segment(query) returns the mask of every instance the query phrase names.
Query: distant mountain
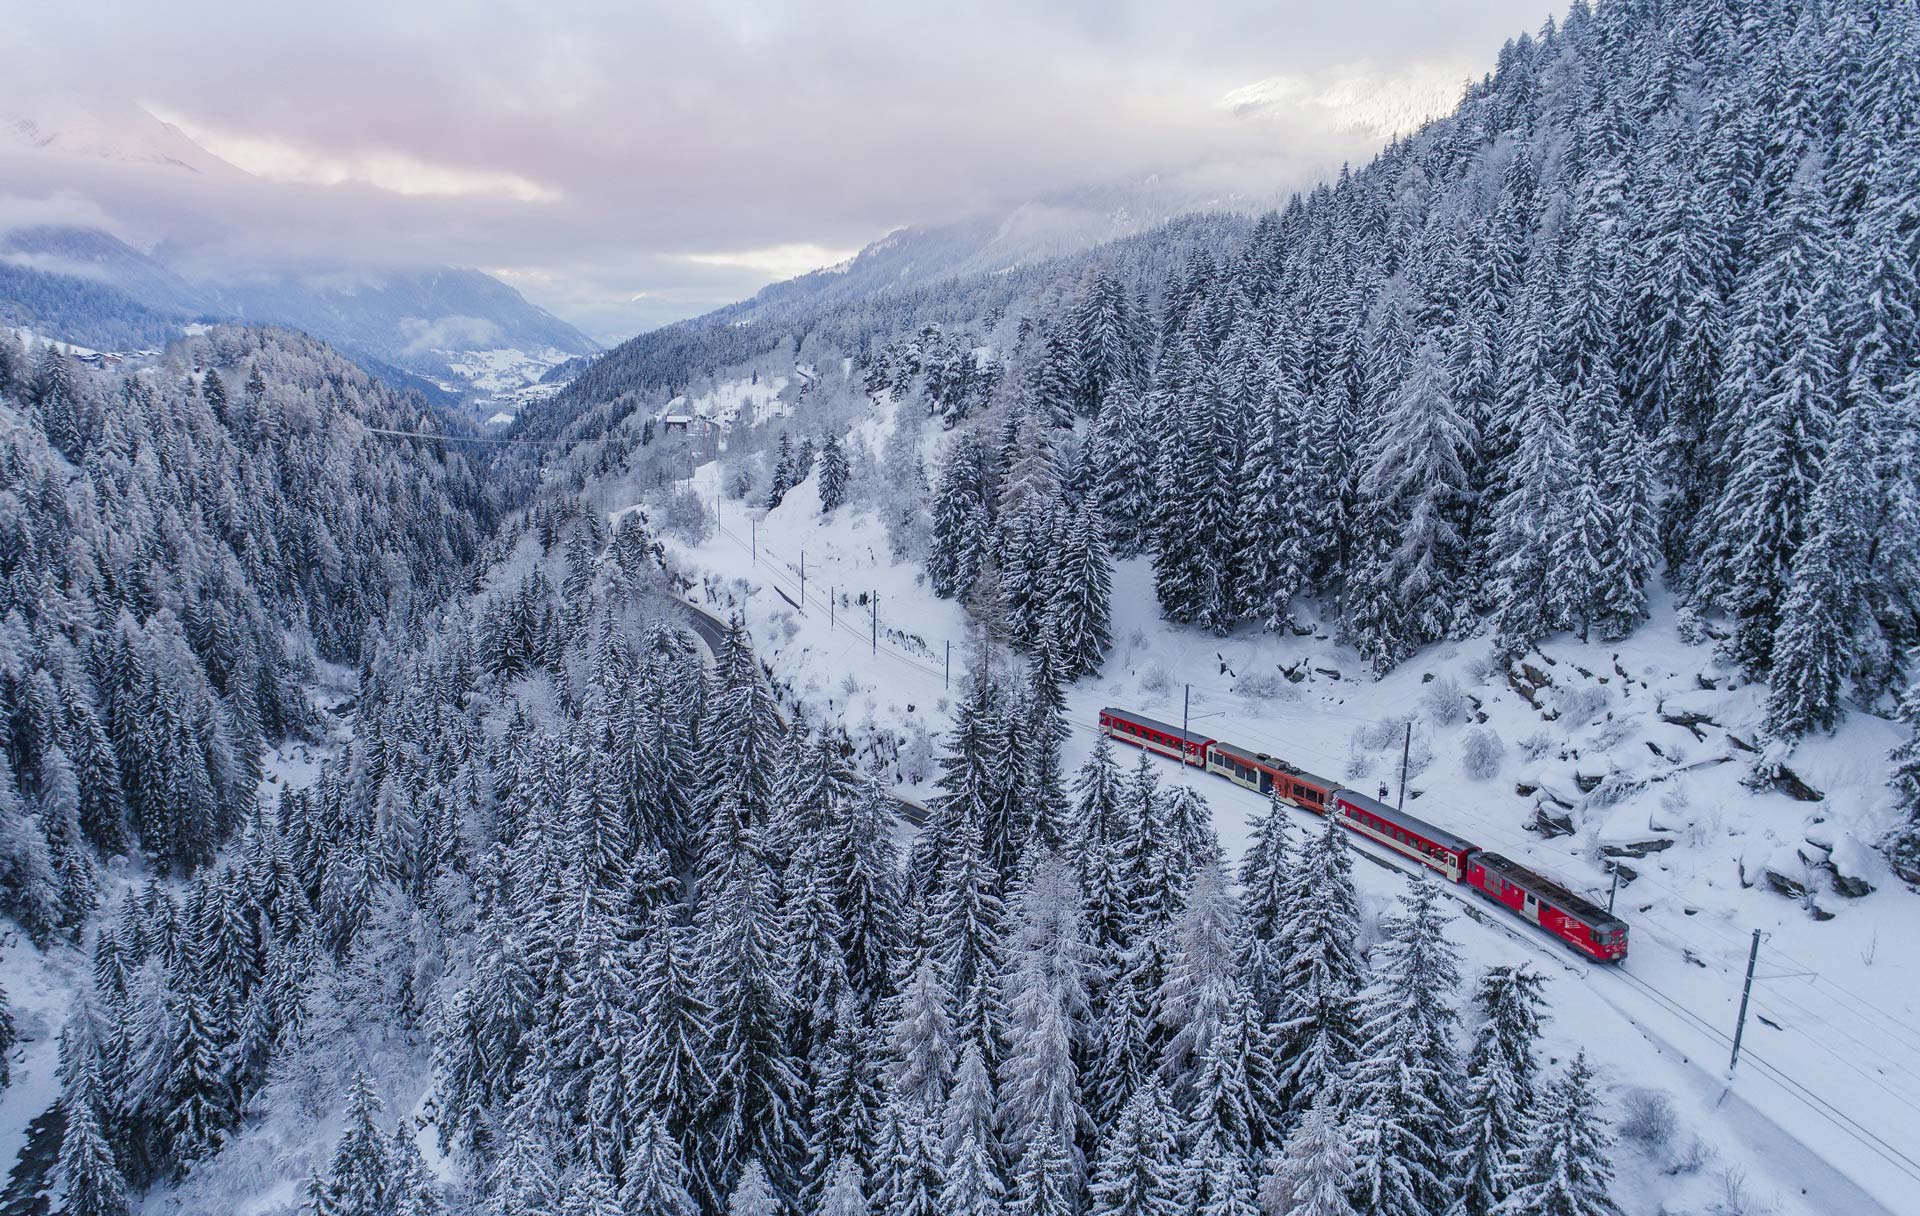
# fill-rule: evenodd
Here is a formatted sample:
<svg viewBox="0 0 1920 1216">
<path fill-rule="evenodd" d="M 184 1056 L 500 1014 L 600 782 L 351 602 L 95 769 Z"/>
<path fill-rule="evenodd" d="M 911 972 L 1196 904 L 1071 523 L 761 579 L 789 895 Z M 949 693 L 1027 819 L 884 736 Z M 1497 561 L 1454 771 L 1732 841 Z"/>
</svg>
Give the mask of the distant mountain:
<svg viewBox="0 0 1920 1216">
<path fill-rule="evenodd" d="M 52 156 L 140 167 L 155 167 L 210 177 L 245 176 L 242 170 L 211 153 L 175 127 L 131 102 L 57 95 L 10 99 L 0 111 L 0 146 Z"/>
<path fill-rule="evenodd" d="M 437 267 L 417 270 L 325 270 L 239 277 L 210 285 L 223 314 L 250 321 L 288 325 L 313 334 L 354 354 L 368 356 L 436 382 L 444 391 L 473 398 L 485 418 L 520 389 L 538 383 L 550 368 L 599 350 L 599 345 L 568 323 L 528 302 L 513 288 L 477 270 Z"/>
<path fill-rule="evenodd" d="M 0 236 L 0 263 L 47 274 L 87 280 L 117 291 L 156 313 L 196 317 L 210 314 L 217 308 L 211 292 L 190 282 L 162 262 L 106 232 L 87 227 L 50 225 L 15 229 Z"/>
<path fill-rule="evenodd" d="M 1006 209 L 939 225 L 903 227 L 874 242 L 846 262 L 769 286 L 747 301 L 718 311 L 736 318 L 754 318 L 804 302 L 833 304 L 915 289 L 954 279 L 1002 272 L 1074 254 L 1158 228 L 1179 217 L 1204 213 L 1255 214 L 1278 205 L 1290 191 L 1307 182 L 1306 174 L 1270 165 L 1262 167 L 1162 175 L 1059 192 Z"/>
<path fill-rule="evenodd" d="M 479 418 L 515 411 L 519 393 L 538 383 L 555 367 L 598 351 L 598 345 L 570 325 L 526 301 L 516 290 L 479 271 L 467 269 L 262 271 L 223 278 L 188 277 L 165 260 L 95 228 L 38 225 L 0 234 L 0 321 L 98 350 L 163 345 L 191 321 L 238 320 L 300 329 L 339 348 L 394 385 L 419 389 L 441 405 L 468 404 Z"/>
</svg>

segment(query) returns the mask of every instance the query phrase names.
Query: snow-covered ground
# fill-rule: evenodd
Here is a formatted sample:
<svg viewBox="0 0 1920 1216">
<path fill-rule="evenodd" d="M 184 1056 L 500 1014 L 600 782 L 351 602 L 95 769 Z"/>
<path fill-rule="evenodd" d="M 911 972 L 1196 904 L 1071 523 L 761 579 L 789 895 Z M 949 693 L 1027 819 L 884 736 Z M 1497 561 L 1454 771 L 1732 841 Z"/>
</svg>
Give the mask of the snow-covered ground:
<svg viewBox="0 0 1920 1216">
<path fill-rule="evenodd" d="M 779 396 L 791 380 L 785 374 L 761 375 L 721 380 L 694 394 L 675 397 L 664 411 L 709 419 L 724 428 L 745 428 L 780 413 Z"/>
<path fill-rule="evenodd" d="M 1741 784 L 1752 768 L 1764 693 L 1678 637 L 1671 602 L 1657 602 L 1654 619 L 1623 644 L 1557 639 L 1529 660 L 1535 675 L 1516 686 L 1488 664 L 1485 640 L 1432 648 L 1378 682 L 1320 628 L 1303 637 L 1243 632 L 1219 639 L 1159 621 L 1147 563 L 1135 559 L 1115 570 L 1113 650 L 1101 675 L 1070 690 L 1070 767 L 1086 757 L 1103 703 L 1179 722 L 1186 700 L 1194 730 L 1257 748 L 1371 793 L 1398 786 L 1403 723 L 1414 722 L 1407 810 L 1547 872 L 1604 904 L 1609 848 L 1635 873 L 1619 890 L 1617 909 L 1631 925 L 1631 959 L 1617 970 L 1588 965 L 1525 924 L 1464 897 L 1454 932 L 1472 967 L 1531 960 L 1554 976 L 1550 1055 L 1561 1058 L 1584 1045 L 1618 1098 L 1641 1086 L 1669 1093 L 1682 1129 L 1667 1149 L 1620 1148 L 1621 1195 L 1630 1213 L 1734 1209 L 1733 1189 L 1778 1213 L 1910 1211 L 1920 1163 L 1920 951 L 1908 927 L 1920 922 L 1920 899 L 1886 872 L 1868 846 L 1887 822 L 1886 755 L 1897 735 L 1891 723 L 1855 712 L 1835 737 L 1808 740 L 1787 762 L 1823 799 L 1811 802 Z M 694 485 L 718 510 L 719 530 L 700 546 L 670 543 L 671 563 L 742 601 L 756 645 L 799 696 L 861 735 L 887 729 L 907 741 L 945 730 L 968 658 L 962 609 L 930 594 L 918 567 L 891 563 L 882 526 L 851 506 L 823 522 L 812 478 L 770 513 L 719 498 L 716 464 L 699 469 Z M 1189 780 L 1208 794 L 1223 843 L 1237 856 L 1263 800 L 1226 782 L 1165 764 L 1162 780 Z M 1753 930 L 1764 932 L 1741 1062 L 1729 1087 L 1727 1060 Z M 1496 775 L 1476 781 L 1462 761 L 1469 731 L 1496 733 L 1505 755 Z M 1372 907 L 1384 910 L 1403 882 L 1396 868 L 1364 864 L 1358 877 Z M 1575 830 L 1549 840 L 1525 829 L 1540 806 Z M 1762 873 L 1769 867 L 1808 893 L 1789 899 Z M 1842 878 L 1876 888 L 1861 898 L 1840 893 L 1828 855 Z M 888 429 L 883 409 L 863 427 L 868 443 Z M 878 592 L 878 643 L 865 596 Z"/>
<path fill-rule="evenodd" d="M 455 394 L 474 394 L 476 414 L 488 415 L 487 425 L 506 425 L 529 406 L 552 396 L 562 386 L 541 382 L 543 375 L 572 356 L 557 348 L 549 347 L 533 351 L 511 348 L 476 350 L 434 350 L 435 354 L 445 358 L 450 379 L 441 382 L 440 387 Z"/>
</svg>

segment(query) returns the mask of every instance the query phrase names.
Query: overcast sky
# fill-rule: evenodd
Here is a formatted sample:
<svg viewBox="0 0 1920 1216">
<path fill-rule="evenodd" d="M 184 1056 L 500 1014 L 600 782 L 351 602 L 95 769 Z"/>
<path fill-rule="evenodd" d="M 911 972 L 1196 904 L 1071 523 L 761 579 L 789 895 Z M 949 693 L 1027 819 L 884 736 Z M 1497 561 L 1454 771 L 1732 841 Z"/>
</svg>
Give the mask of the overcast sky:
<svg viewBox="0 0 1920 1216">
<path fill-rule="evenodd" d="M 209 257 L 469 264 L 502 275 L 531 298 L 605 339 L 699 312 L 851 251 L 902 224 L 938 222 L 1087 184 L 1204 169 L 1264 190 L 1369 154 L 1379 135 L 1351 130 L 1349 102 L 1363 116 L 1487 70 L 1501 42 L 1560 6 L 1540 0 L 1245 0 L 1152 4 L 1115 0 L 1061 3 L 731 2 L 336 0 L 325 4 L 91 3 L 84 18 L 45 0 L 0 0 L 0 116 L 59 128 L 99 120 L 94 145 L 164 143 L 130 116 L 140 105 L 244 173 L 27 155 L 18 137 L 0 151 L 0 221 L 58 211 L 106 223 L 134 239 L 187 241 Z"/>
</svg>

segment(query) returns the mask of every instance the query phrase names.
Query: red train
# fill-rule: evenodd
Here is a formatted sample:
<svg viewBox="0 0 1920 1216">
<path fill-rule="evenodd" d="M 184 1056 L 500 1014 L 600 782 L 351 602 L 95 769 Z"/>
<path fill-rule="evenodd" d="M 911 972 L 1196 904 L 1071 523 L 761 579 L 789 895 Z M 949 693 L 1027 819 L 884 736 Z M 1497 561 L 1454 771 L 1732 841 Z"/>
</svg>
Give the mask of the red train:
<svg viewBox="0 0 1920 1216">
<path fill-rule="evenodd" d="M 1513 914 L 1541 927 L 1593 961 L 1618 962 L 1627 956 L 1627 924 L 1549 878 L 1440 827 L 1263 752 L 1255 752 L 1131 712 L 1109 707 L 1100 710 L 1100 730 L 1108 736 L 1182 761 L 1258 793 L 1322 815 L 1337 814 L 1345 827 L 1432 869 L 1448 881 L 1467 885 Z"/>
</svg>

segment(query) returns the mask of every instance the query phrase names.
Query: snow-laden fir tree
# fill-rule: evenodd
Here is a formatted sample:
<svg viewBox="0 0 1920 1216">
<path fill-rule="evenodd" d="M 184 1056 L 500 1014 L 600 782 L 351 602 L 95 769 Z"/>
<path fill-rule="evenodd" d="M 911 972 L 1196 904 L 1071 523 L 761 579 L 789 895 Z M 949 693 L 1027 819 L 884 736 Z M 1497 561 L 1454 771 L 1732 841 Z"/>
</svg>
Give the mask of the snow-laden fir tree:
<svg viewBox="0 0 1920 1216">
<path fill-rule="evenodd" d="M 1167 1037 L 1159 1062 L 1160 1074 L 1178 1110 L 1193 1112 L 1203 1066 L 1232 1017 L 1239 982 L 1238 967 L 1244 951 L 1240 909 L 1218 864 L 1199 869 L 1191 883 L 1185 908 L 1171 927 L 1172 947 L 1166 973 L 1155 996 L 1156 1019 Z"/>
<path fill-rule="evenodd" d="M 1091 439 L 1091 453 L 1099 473 L 1094 498 L 1115 556 L 1125 558 L 1140 554 L 1150 543 L 1157 500 L 1155 477 L 1157 439 L 1137 389 L 1128 386 L 1115 388 L 1104 402 Z"/>
<path fill-rule="evenodd" d="M 1296 861 L 1290 810 L 1276 794 L 1269 797 L 1267 809 L 1254 824 L 1253 837 L 1238 874 L 1242 894 L 1246 944 L 1244 974 L 1255 1009 L 1264 1021 L 1273 1019 L 1281 996 L 1280 962 L 1288 947 L 1283 936 L 1290 919 L 1287 900 Z"/>
<path fill-rule="evenodd" d="M 944 1108 L 957 1056 L 954 1027 L 949 1008 L 952 999 L 936 962 L 930 955 L 921 957 L 895 1001 L 888 1037 L 889 1074 L 888 1089 L 894 1105 L 919 1116 L 932 1117 Z"/>
<path fill-rule="evenodd" d="M 1111 644 L 1111 569 L 1106 540 L 1107 527 L 1091 497 L 1080 504 L 1055 559 L 1054 592 L 1048 605 L 1055 625 L 1065 678 L 1069 680 L 1098 673 Z"/>
<path fill-rule="evenodd" d="M 1582 1050 L 1540 1098 L 1524 1157 L 1517 1172 L 1515 1189 L 1494 1209 L 1496 1216 L 1618 1216 L 1620 1210 L 1611 1197 L 1613 1139 L 1599 1106 L 1592 1071 Z"/>
<path fill-rule="evenodd" d="M 1167 448 L 1152 536 L 1155 588 L 1164 616 L 1176 622 L 1197 625 L 1224 634 L 1233 622 L 1232 564 L 1220 561 L 1214 549 L 1235 533 L 1235 487 L 1238 483 L 1239 419 L 1221 368 L 1203 369 L 1201 353 L 1190 346 L 1184 357 L 1191 366 L 1189 386 L 1179 403 L 1179 442 Z"/>
<path fill-rule="evenodd" d="M 1260 1185 L 1261 1208 L 1269 1216 L 1359 1216 L 1348 1194 L 1356 1167 L 1349 1132 L 1341 1121 L 1339 1099 L 1330 1091 L 1322 1091 L 1316 1095 L 1288 1139 L 1283 1152 L 1272 1159 Z"/>
<path fill-rule="evenodd" d="M 1184 1210 L 1181 1172 L 1176 1140 L 1166 1092 L 1151 1076 L 1139 1085 L 1115 1124 L 1101 1137 L 1095 1172 L 1089 1188 L 1088 1216 L 1176 1216 Z"/>
<path fill-rule="evenodd" d="M 727 1216 L 782 1216 L 784 1207 L 770 1182 L 767 1172 L 759 1158 L 749 1158 L 738 1171 L 736 1180 L 729 1193 L 727 1204 Z"/>
<path fill-rule="evenodd" d="M 1459 982 L 1457 951 L 1444 935 L 1446 920 L 1438 905 L 1443 896 L 1423 868 L 1416 871 L 1402 900 L 1404 911 L 1385 927 L 1380 980 L 1363 1011 L 1365 1043 L 1351 1080 L 1347 1113 L 1357 1162 L 1355 1190 L 1363 1210 L 1376 1216 L 1416 1216 L 1443 1210 L 1453 1194 L 1446 1152 L 1449 1138 L 1460 1119 L 1457 1054 L 1453 1040 L 1457 1017 L 1452 1001 Z"/>
<path fill-rule="evenodd" d="M 1446 636 L 1454 627 L 1465 548 L 1459 525 L 1468 492 L 1465 456 L 1477 438 L 1457 408 L 1443 352 L 1435 340 L 1421 345 L 1382 422 L 1359 487 L 1370 518 L 1359 566 L 1347 589 L 1349 635 L 1376 672 L 1385 673 L 1421 645 Z"/>
<path fill-rule="evenodd" d="M 308 1199 L 308 1211 L 314 1216 L 386 1216 L 397 1203 L 387 1140 L 378 1125 L 382 1107 L 370 1077 L 363 1071 L 358 1073 L 350 1085 L 345 1126 L 335 1148 L 323 1185 Z"/>
<path fill-rule="evenodd" d="M 988 1151 L 971 1130 L 949 1152 L 938 1208 L 944 1216 L 997 1216 L 1001 1212 L 1004 1187 Z"/>
<path fill-rule="evenodd" d="M 1359 908 L 1351 872 L 1352 860 L 1345 827 L 1329 816 L 1320 830 L 1310 835 L 1298 852 L 1298 866 L 1288 902 L 1293 912 L 1280 939 L 1285 944 L 1278 969 L 1283 993 L 1274 1021 L 1280 1078 L 1288 1109 L 1298 1115 L 1306 1110 L 1322 1090 L 1342 1091 L 1361 1049 L 1361 998 L 1366 966 L 1358 950 Z"/>
<path fill-rule="evenodd" d="M 1809 507 L 1808 536 L 1789 567 L 1786 597 L 1772 643 L 1773 663 L 1767 718 L 1768 731 L 1787 740 L 1834 724 L 1866 623 L 1863 612 L 1865 574 L 1873 546 L 1870 530 L 1872 452 L 1869 446 L 1868 422 L 1857 408 L 1848 410 L 1835 422 L 1835 434 Z"/>
<path fill-rule="evenodd" d="M 1076 1192 L 1085 1167 L 1079 1141 L 1094 1131 L 1083 1106 L 1078 1067 L 1090 1044 L 1088 974 L 1091 958 L 1078 886 L 1068 865 L 1051 852 L 1037 859 L 1013 901 L 1004 975 L 1007 1046 L 999 1067 L 999 1141 L 1007 1163 L 1045 1168 L 1048 1180 L 1059 1166 L 1051 1160 L 1055 1149 L 1063 1163 L 1069 1193 Z M 1032 1143 L 1044 1129 L 1058 1141 L 1052 1150 Z"/>
<path fill-rule="evenodd" d="M 620 1198 L 627 1211 L 653 1213 L 663 1216 L 695 1216 L 697 1208 L 689 1190 L 680 1145 L 658 1116 L 647 1118 L 640 1126 L 626 1157 L 625 1178 Z"/>
<path fill-rule="evenodd" d="M 800 1107 L 801 1083 L 783 1039 L 793 996 L 780 986 L 774 964 L 780 950 L 779 926 L 773 905 L 772 878 L 751 847 L 714 896 L 699 949 L 699 972 L 712 1008 L 710 1074 L 713 1080 L 693 1161 L 695 1170 L 716 1170 L 707 1183 L 712 1195 L 732 1194 L 746 1183 L 736 1171 L 751 1158 L 767 1180 L 789 1193 L 804 1145 L 804 1113 Z"/>
<path fill-rule="evenodd" d="M 130 1211 L 126 1182 L 105 1135 L 100 1118 L 102 1099 L 96 1054 L 89 1048 L 75 1065 L 73 1078 L 64 1084 L 60 1101 L 65 1120 L 57 1171 L 66 1195 L 63 1211 L 75 1216 L 125 1216 Z M 67 1041 L 63 1038 L 63 1065 Z"/>
<path fill-rule="evenodd" d="M 897 1094 L 883 1112 L 880 1139 L 875 1149 L 874 1210 L 887 1216 L 940 1216 L 940 1201 L 945 1183 L 945 1157 L 937 1128 L 915 1098 L 901 1099 Z"/>
<path fill-rule="evenodd" d="M 859 1165 L 850 1157 L 842 1157 L 832 1166 L 823 1198 L 815 1210 L 818 1216 L 868 1216 L 870 1210 L 866 1196 L 863 1192 L 864 1178 Z"/>
<path fill-rule="evenodd" d="M 1542 1019 L 1544 978 L 1523 965 L 1489 967 L 1476 988 L 1473 1001 L 1481 1017 L 1466 1065 L 1466 1085 L 1447 1163 L 1455 1192 L 1447 1216 L 1488 1216 L 1511 1191 L 1534 1114 L 1538 1072 L 1536 1049 Z"/>
<path fill-rule="evenodd" d="M 1767 217 L 1758 266 L 1746 285 L 1721 409 L 1731 431 L 1726 459 L 1730 472 L 1719 500 L 1702 522 L 1705 559 L 1695 583 L 1696 595 L 1731 612 L 1735 623 L 1728 654 L 1750 672 L 1763 673 L 1771 666 L 1773 637 L 1786 596 L 1789 567 L 1806 536 L 1807 510 L 1817 485 L 1834 409 L 1835 357 L 1829 312 L 1833 288 L 1832 218 L 1821 183 L 1817 156 L 1798 164 L 1776 212 Z"/>
<path fill-rule="evenodd" d="M 931 951 L 950 990 L 954 1036 L 963 1053 L 967 1046 L 977 1047 L 988 1062 L 998 1061 L 1004 1014 L 998 980 L 1005 931 L 1005 908 L 998 893 L 999 882 L 982 847 L 975 823 L 962 822 L 951 853 L 938 878 L 939 887 L 931 913 Z"/>
<path fill-rule="evenodd" d="M 820 450 L 819 463 L 818 495 L 822 514 L 830 515 L 845 502 L 850 474 L 850 464 L 837 436 L 829 433 Z"/>
<path fill-rule="evenodd" d="M 1071 1216 L 1076 1210 L 1079 1187 L 1075 1168 L 1063 1143 L 1067 1138 L 1062 1136 L 1050 1119 L 1044 1118 L 1033 1128 L 1024 1154 L 1015 1166 L 1006 1208 L 1014 1216 Z"/>
<path fill-rule="evenodd" d="M 557 1216 L 622 1216 L 624 1211 L 614 1183 L 598 1165 L 590 1162 L 576 1170 L 572 1179 L 562 1196 Z"/>
</svg>

